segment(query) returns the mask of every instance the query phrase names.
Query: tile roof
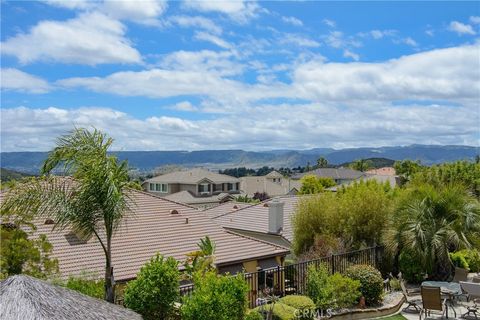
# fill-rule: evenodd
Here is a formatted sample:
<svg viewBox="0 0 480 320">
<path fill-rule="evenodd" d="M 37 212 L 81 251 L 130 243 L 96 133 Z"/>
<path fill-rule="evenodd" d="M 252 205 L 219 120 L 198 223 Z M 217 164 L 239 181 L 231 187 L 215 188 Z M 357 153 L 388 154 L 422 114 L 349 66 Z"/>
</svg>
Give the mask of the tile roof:
<svg viewBox="0 0 480 320">
<path fill-rule="evenodd" d="M 178 171 L 154 177 L 145 181 L 145 182 L 160 183 L 169 183 L 192 184 L 196 184 L 200 182 L 205 179 L 207 179 L 214 183 L 232 183 L 239 182 L 238 178 L 227 175 L 217 173 L 207 170 L 200 168 L 197 168 L 186 171 Z"/>
<path fill-rule="evenodd" d="M 391 167 L 381 167 L 383 168 L 373 169 L 366 171 L 367 174 L 386 175 L 389 176 L 394 176 L 396 175 L 396 171 L 395 168 Z"/>
<path fill-rule="evenodd" d="M 255 205 L 248 206 L 236 210 L 232 210 L 226 205 L 218 206 L 204 211 L 216 222 L 226 228 L 250 231 L 261 233 L 268 233 L 268 215 L 269 207 L 264 205 L 273 200 L 272 198 L 266 201 Z M 291 218 L 295 212 L 297 203 L 302 196 L 283 196 L 275 198 L 284 203 L 284 224 L 282 236 L 292 243 L 293 240 L 293 234 L 291 222 Z"/>
<path fill-rule="evenodd" d="M 194 204 L 211 203 L 220 202 L 228 198 L 232 199 L 234 198 L 231 194 L 227 193 L 221 193 L 216 195 L 208 196 L 203 196 L 197 197 L 193 195 L 188 191 L 182 191 L 167 195 L 162 197 L 165 199 L 181 203 L 190 204 Z"/>
<path fill-rule="evenodd" d="M 315 175 L 319 177 L 328 177 L 333 179 L 350 180 L 354 180 L 360 178 L 366 174 L 362 172 L 348 168 L 319 168 L 314 170 L 307 172 L 295 174 L 292 178 L 295 179 L 299 179 L 306 175 Z"/>
<path fill-rule="evenodd" d="M 145 192 L 132 190 L 132 198 L 135 202 L 136 208 L 134 213 L 126 216 L 121 226 L 114 235 L 112 242 L 112 256 L 115 280 L 127 280 L 135 277 L 140 268 L 153 256 L 158 252 L 166 256 L 170 256 L 180 261 L 185 261 L 185 254 L 196 250 L 200 239 L 208 235 L 216 244 L 216 265 L 224 265 L 240 261 L 251 260 L 263 257 L 286 254 L 289 250 L 228 231 L 210 219 L 205 213 L 188 206 L 158 197 Z M 45 219 L 38 218 L 35 222 L 37 228 L 35 235 L 46 234 L 53 247 L 52 257 L 58 258 L 60 271 L 63 277 L 70 275 L 78 275 L 85 271 L 93 272 L 101 276 L 104 272 L 105 260 L 103 251 L 95 236 L 85 241 L 80 241 L 69 229 L 63 230 L 52 230 L 52 225 L 45 224 Z M 172 210 L 176 210 L 178 214 L 171 214 Z"/>
</svg>

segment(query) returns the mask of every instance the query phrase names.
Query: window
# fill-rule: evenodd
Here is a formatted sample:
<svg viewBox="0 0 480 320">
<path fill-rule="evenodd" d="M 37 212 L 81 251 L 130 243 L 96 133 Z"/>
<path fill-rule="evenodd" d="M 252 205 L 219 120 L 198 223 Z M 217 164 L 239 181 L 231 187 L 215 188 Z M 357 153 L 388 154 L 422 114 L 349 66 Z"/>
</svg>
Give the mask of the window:
<svg viewBox="0 0 480 320">
<path fill-rule="evenodd" d="M 168 185 L 166 184 L 155 184 L 151 183 L 150 186 L 150 191 L 152 191 L 166 193 L 168 192 Z"/>
<path fill-rule="evenodd" d="M 198 189 L 199 193 L 206 193 L 210 192 L 211 189 L 211 185 L 210 184 L 204 183 L 205 184 L 200 184 L 198 185 Z"/>
<path fill-rule="evenodd" d="M 228 183 L 227 186 L 227 190 L 230 191 L 235 191 L 237 190 L 239 186 L 238 187 L 238 183 Z"/>
</svg>

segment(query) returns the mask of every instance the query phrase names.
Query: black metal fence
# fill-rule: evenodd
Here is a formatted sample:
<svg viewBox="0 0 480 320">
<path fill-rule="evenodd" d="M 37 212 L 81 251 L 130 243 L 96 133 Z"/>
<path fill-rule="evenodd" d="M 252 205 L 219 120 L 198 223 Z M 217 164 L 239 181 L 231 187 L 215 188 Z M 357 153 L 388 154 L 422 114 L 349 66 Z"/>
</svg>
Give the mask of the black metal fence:
<svg viewBox="0 0 480 320">
<path fill-rule="evenodd" d="M 330 256 L 322 258 L 284 266 L 279 266 L 250 273 L 244 275 L 250 289 L 248 295 L 250 309 L 264 302 L 264 293 L 267 292 L 276 296 L 283 296 L 291 294 L 305 294 L 308 269 L 312 266 L 318 266 L 321 264 L 325 264 L 331 274 L 336 272 L 343 273 L 349 266 L 357 264 L 365 264 L 380 268 L 383 257 L 383 247 L 378 246 L 369 248 Z M 194 289 L 193 283 L 179 287 L 181 295 L 188 295 L 192 293 Z"/>
</svg>

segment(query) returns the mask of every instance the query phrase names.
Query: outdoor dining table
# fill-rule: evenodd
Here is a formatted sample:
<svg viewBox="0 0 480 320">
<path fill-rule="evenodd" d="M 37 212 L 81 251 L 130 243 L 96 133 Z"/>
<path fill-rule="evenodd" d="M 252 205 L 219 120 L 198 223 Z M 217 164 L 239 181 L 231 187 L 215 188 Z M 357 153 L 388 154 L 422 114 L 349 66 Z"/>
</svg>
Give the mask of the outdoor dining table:
<svg viewBox="0 0 480 320">
<path fill-rule="evenodd" d="M 437 281 L 425 281 L 423 282 L 422 282 L 421 286 L 432 287 L 439 287 L 441 291 L 441 293 L 448 296 L 447 301 L 450 305 L 450 306 L 454 313 L 455 319 L 456 317 L 456 312 L 453 305 L 454 301 L 454 297 L 462 294 L 462 289 L 460 284 L 455 282 Z M 446 305 L 446 315 L 448 319 L 448 305 Z"/>
</svg>

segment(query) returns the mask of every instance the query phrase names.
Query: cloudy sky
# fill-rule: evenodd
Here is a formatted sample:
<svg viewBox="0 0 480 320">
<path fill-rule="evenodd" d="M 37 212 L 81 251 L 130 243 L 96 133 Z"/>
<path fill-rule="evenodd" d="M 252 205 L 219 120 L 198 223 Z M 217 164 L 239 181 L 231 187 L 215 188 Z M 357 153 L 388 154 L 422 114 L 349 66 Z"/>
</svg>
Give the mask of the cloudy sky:
<svg viewBox="0 0 480 320">
<path fill-rule="evenodd" d="M 317 147 L 347 147 L 422 144 L 456 144 L 479 145 L 480 131 L 480 7 L 477 2 L 330 2 L 160 1 L 114 1 L 51 0 L 43 2 L 1 1 L 1 151 L 37 151 L 51 149 L 57 136 L 77 127 L 94 127 L 104 130 L 116 139 L 115 148 L 119 150 L 280 149 L 303 149 Z"/>
</svg>

